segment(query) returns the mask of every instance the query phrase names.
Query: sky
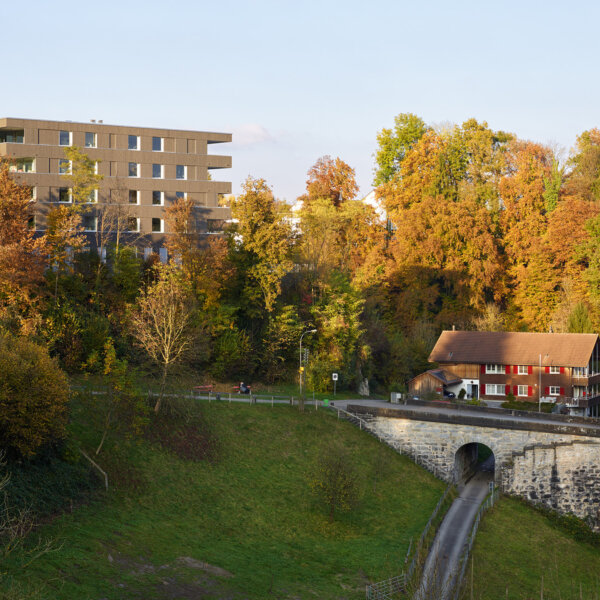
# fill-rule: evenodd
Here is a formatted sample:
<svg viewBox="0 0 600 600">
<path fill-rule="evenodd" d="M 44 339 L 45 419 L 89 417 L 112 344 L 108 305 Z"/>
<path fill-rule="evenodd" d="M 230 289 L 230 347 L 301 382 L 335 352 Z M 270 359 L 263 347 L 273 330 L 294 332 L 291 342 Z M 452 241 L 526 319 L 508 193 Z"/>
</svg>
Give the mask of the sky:
<svg viewBox="0 0 600 600">
<path fill-rule="evenodd" d="M 231 181 L 234 195 L 248 176 L 264 178 L 278 198 L 292 202 L 304 192 L 307 171 L 322 155 L 338 156 L 354 168 L 362 196 L 371 191 L 377 132 L 392 125 L 395 115 L 412 111 L 431 125 L 460 123 L 472 117 L 520 137 L 554 145 L 568 153 L 580 132 L 600 125 L 600 34 L 600 2 L 512 1 L 353 1 L 222 0 L 62 1 L 31 0 L 23 4 L 0 0 L 4 69 L 0 93 L 0 116 L 81 121 L 100 119 L 111 124 L 232 132 L 233 143 L 213 145 L 209 152 L 233 156 L 233 169 L 213 171 L 213 179 Z"/>
</svg>

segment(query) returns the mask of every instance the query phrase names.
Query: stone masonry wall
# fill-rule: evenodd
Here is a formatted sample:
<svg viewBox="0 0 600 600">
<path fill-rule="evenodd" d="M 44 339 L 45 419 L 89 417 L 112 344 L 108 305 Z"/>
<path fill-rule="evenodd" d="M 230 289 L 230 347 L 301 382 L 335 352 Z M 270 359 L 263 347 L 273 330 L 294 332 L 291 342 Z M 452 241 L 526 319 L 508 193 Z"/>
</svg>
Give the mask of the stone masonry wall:
<svg viewBox="0 0 600 600">
<path fill-rule="evenodd" d="M 498 429 L 493 428 L 377 416 L 370 421 L 369 428 L 373 433 L 401 452 L 407 455 L 442 479 L 449 482 L 456 480 L 455 459 L 457 451 L 466 444 L 481 443 L 492 449 L 496 460 L 495 482 L 506 493 L 521 496 L 533 502 L 538 502 L 564 513 L 571 512 L 596 524 L 600 507 L 600 439 L 557 433 L 534 431 Z"/>
</svg>

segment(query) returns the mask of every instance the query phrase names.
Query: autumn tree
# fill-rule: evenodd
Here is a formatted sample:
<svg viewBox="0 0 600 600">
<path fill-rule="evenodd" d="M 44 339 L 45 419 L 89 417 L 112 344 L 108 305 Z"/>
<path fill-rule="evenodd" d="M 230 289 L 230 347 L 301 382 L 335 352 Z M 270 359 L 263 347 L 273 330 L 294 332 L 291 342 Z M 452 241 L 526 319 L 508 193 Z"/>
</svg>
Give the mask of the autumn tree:
<svg viewBox="0 0 600 600">
<path fill-rule="evenodd" d="M 130 332 L 137 344 L 161 370 L 159 395 L 154 410 L 159 413 L 164 394 L 168 376 L 174 366 L 181 362 L 191 350 L 197 333 L 194 326 L 193 319 L 195 306 L 193 297 L 182 280 L 181 273 L 175 265 L 156 266 L 156 279 L 140 296 L 132 310 L 130 322 Z"/>
<path fill-rule="evenodd" d="M 56 360 L 50 358 L 46 350 L 30 341 L 23 338 L 1 335 L 0 340 L 0 415 L 0 446 L 15 455 L 28 458 L 34 456 L 43 445 L 65 437 L 68 413 L 69 385 L 67 378 L 58 366 Z"/>
<path fill-rule="evenodd" d="M 247 276 L 243 288 L 243 294 L 250 304 L 256 307 L 262 305 L 267 312 L 272 312 L 281 291 L 281 280 L 292 268 L 291 256 L 292 244 L 292 237 L 290 225 L 284 220 L 282 211 L 278 207 L 271 190 L 263 179 L 248 178 L 243 185 L 243 194 L 232 202 L 232 217 L 236 222 L 234 230 L 236 252 L 238 263 Z"/>
<path fill-rule="evenodd" d="M 40 305 L 43 294 L 44 272 L 46 265 L 46 250 L 44 238 L 35 238 L 35 231 L 29 221 L 34 218 L 31 187 L 20 184 L 10 173 L 10 161 L 0 160 L 0 319 L 6 327 L 28 334 L 33 333 L 40 324 Z"/>
<path fill-rule="evenodd" d="M 315 164 L 308 170 L 308 178 L 306 182 L 306 194 L 299 199 L 309 202 L 319 198 L 327 198 L 333 201 L 335 206 L 339 207 L 343 202 L 353 200 L 358 192 L 358 186 L 355 179 L 355 170 L 338 157 L 333 159 L 329 156 L 323 156 L 317 160 Z"/>
</svg>

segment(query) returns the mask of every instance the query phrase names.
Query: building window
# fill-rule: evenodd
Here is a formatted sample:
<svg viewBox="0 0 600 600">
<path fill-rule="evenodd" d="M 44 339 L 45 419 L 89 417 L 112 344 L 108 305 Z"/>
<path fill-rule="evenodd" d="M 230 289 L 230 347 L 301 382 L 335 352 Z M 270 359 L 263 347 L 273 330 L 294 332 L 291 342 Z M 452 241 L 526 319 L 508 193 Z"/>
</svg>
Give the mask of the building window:
<svg viewBox="0 0 600 600">
<path fill-rule="evenodd" d="M 162 152 L 163 150 L 163 138 L 161 137 L 153 137 L 152 140 L 152 150 L 158 152 Z"/>
<path fill-rule="evenodd" d="M 58 193 L 58 202 L 63 203 L 70 203 L 71 201 L 71 190 L 68 188 L 59 188 Z"/>
<path fill-rule="evenodd" d="M 549 371 L 550 374 L 560 374 L 560 367 L 556 366 L 550 366 Z"/>
<path fill-rule="evenodd" d="M 140 146 L 140 140 L 139 136 L 132 135 L 128 135 L 128 149 L 131 150 L 139 150 Z"/>
<path fill-rule="evenodd" d="M 24 144 L 24 130 L 0 130 L 0 143 L 15 143 Z"/>
<path fill-rule="evenodd" d="M 97 229 L 97 217 L 95 216 L 90 215 L 87 215 L 83 216 L 83 226 L 85 231 L 91 232 L 95 232 Z"/>
<path fill-rule="evenodd" d="M 94 173 L 97 174 L 98 174 L 99 170 L 99 163 L 100 162 L 96 161 L 94 163 Z"/>
<path fill-rule="evenodd" d="M 96 148 L 97 146 L 97 137 L 96 133 L 90 132 L 86 132 L 85 135 L 85 147 L 88 148 Z"/>
<path fill-rule="evenodd" d="M 160 206 L 164 205 L 164 192 L 158 191 L 153 191 L 152 194 L 152 204 Z"/>
<path fill-rule="evenodd" d="M 174 193 L 177 199 L 186 199 L 187 197 L 187 193 L 185 192 L 178 191 Z"/>
<path fill-rule="evenodd" d="M 37 197 L 37 190 L 36 186 L 32 186 L 31 189 L 31 202 L 36 201 Z"/>
<path fill-rule="evenodd" d="M 97 203 L 98 199 L 98 190 L 96 189 L 92 189 L 94 190 L 91 190 L 88 196 L 87 202 L 90 203 Z"/>
<path fill-rule="evenodd" d="M 587 367 L 574 367 L 573 370 L 572 376 L 577 378 L 586 377 L 588 376 L 588 371 Z"/>
<path fill-rule="evenodd" d="M 180 179 L 184 180 L 187 179 L 187 167 L 184 165 L 176 165 L 176 179 Z"/>
<path fill-rule="evenodd" d="M 550 386 L 549 389 L 549 394 L 552 396 L 559 396 L 560 394 L 560 387 L 558 386 Z"/>
<path fill-rule="evenodd" d="M 518 368 L 518 374 L 521 375 L 527 375 L 528 373 L 528 366 L 526 365 L 519 365 Z"/>
<path fill-rule="evenodd" d="M 152 167 L 152 177 L 155 178 L 163 178 L 163 165 L 159 164 L 153 164 Z"/>
<path fill-rule="evenodd" d="M 485 369 L 485 373 L 488 374 L 503 374 L 505 373 L 505 369 L 503 365 L 497 364 L 486 364 Z"/>
<path fill-rule="evenodd" d="M 159 218 L 152 218 L 152 232 L 161 233 L 163 232 L 163 220 Z"/>
<path fill-rule="evenodd" d="M 486 395 L 490 395 L 505 396 L 505 385 L 503 384 L 486 384 Z"/>
<path fill-rule="evenodd" d="M 129 195 L 128 193 L 129 200 L 129 204 L 139 204 L 139 191 L 137 190 L 129 190 Z"/>
<path fill-rule="evenodd" d="M 139 177 L 140 169 L 140 165 L 137 163 L 130 162 L 129 164 L 128 171 L 129 177 Z"/>
<path fill-rule="evenodd" d="M 127 230 L 130 232 L 139 232 L 139 218 L 135 217 L 129 217 L 127 221 Z"/>
<path fill-rule="evenodd" d="M 13 163 L 9 167 L 9 172 L 18 173 L 31 173 L 35 172 L 35 159 L 31 158 L 25 159 L 19 159 Z"/>
<path fill-rule="evenodd" d="M 519 385 L 518 388 L 518 396 L 521 397 L 526 397 L 529 395 L 528 390 L 529 386 L 525 385 Z"/>
<path fill-rule="evenodd" d="M 64 159 L 59 159 L 59 174 L 70 174 L 71 172 L 71 161 Z"/>
<path fill-rule="evenodd" d="M 28 217 L 28 229 L 33 230 L 37 229 L 36 228 L 35 215 L 32 215 Z"/>
<path fill-rule="evenodd" d="M 70 146 L 72 143 L 72 132 L 68 131 L 60 131 L 59 134 L 59 145 L 62 146 Z"/>
</svg>

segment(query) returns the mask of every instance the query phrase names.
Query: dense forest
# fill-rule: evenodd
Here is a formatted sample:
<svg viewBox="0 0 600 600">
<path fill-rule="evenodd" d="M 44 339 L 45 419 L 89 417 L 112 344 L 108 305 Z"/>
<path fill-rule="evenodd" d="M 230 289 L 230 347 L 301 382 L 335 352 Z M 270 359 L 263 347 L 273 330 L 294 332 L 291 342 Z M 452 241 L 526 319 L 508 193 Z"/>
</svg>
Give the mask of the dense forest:
<svg viewBox="0 0 600 600">
<path fill-rule="evenodd" d="M 165 387 L 177 367 L 193 371 L 199 382 L 240 380 L 270 382 L 298 380 L 298 339 L 306 330 L 318 330 L 305 336 L 307 386 L 324 390 L 336 370 L 344 387 L 355 388 L 366 379 L 381 391 L 404 386 L 409 378 L 426 368 L 428 352 L 443 328 L 571 332 L 593 332 L 600 324 L 600 131 L 594 128 L 579 135 L 568 158 L 547 146 L 488 128 L 487 123 L 469 120 L 459 126 L 432 127 L 413 114 L 399 114 L 392 128 L 379 131 L 374 174 L 375 194 L 388 216 L 383 219 L 371 205 L 358 201 L 354 170 L 340 158 L 321 157 L 309 171 L 300 211 L 276 199 L 264 179 L 248 178 L 239 197 L 230 199 L 233 221 L 223 235 L 209 236 L 195 232 L 194 206 L 185 198 L 166 209 L 170 264 L 161 264 L 155 255 L 144 261 L 139 249 L 145 242 L 122 233 L 127 214 L 117 206 L 94 206 L 99 215 L 96 247 L 90 249 L 83 233 L 90 192 L 100 184 L 89 160 L 77 147 L 68 149 L 74 202 L 51 208 L 46 231 L 36 232 L 31 225 L 31 191 L 16 179 L 7 160 L 0 164 L 0 328 L 10 339 L 24 337 L 46 348 L 68 372 L 106 373 L 130 364 L 157 374 Z"/>
</svg>

